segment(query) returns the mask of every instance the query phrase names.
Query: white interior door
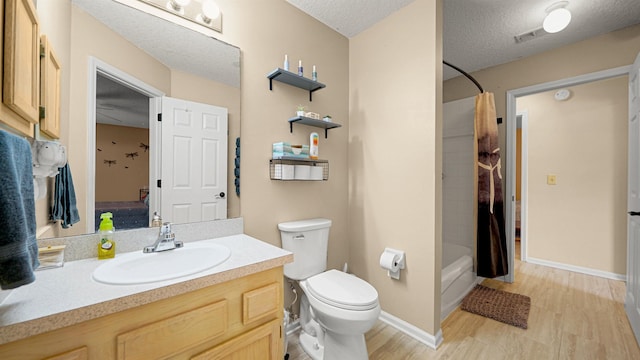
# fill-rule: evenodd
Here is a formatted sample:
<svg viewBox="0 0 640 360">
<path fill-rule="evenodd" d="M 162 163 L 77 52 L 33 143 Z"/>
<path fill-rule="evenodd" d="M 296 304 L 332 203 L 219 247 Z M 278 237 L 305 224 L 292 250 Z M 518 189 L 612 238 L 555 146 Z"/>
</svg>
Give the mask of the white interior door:
<svg viewBox="0 0 640 360">
<path fill-rule="evenodd" d="M 167 97 L 162 97 L 162 106 L 161 205 L 161 215 L 164 221 L 175 223 L 186 223 L 219 219 L 225 219 L 227 215 L 227 113 L 226 108 Z"/>
<path fill-rule="evenodd" d="M 640 343 L 640 52 L 629 74 L 629 118 L 628 167 L 628 228 L 627 267 L 627 281 L 625 303 L 625 309 L 636 338 Z"/>
</svg>

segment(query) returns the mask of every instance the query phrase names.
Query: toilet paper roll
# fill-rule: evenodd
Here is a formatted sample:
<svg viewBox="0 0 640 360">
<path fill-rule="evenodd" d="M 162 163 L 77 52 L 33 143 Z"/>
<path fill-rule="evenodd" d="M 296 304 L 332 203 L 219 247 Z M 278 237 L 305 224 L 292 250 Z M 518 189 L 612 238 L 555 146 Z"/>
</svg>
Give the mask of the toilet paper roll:
<svg viewBox="0 0 640 360">
<path fill-rule="evenodd" d="M 399 263 L 400 257 L 398 254 L 386 251 L 384 252 L 383 252 L 380 258 L 380 265 L 382 268 L 394 273 L 398 271 L 399 269 Z"/>
</svg>

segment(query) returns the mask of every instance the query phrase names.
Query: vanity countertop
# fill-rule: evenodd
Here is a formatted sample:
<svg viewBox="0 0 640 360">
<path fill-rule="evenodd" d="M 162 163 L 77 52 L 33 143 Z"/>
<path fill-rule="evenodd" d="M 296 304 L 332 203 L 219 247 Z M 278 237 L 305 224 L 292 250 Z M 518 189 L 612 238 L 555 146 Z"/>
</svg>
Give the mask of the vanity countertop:
<svg viewBox="0 0 640 360">
<path fill-rule="evenodd" d="M 175 279 L 139 285 L 110 285 L 99 283 L 92 279 L 92 272 L 106 260 L 89 259 L 67 262 L 63 267 L 36 272 L 36 282 L 16 289 L 0 304 L 0 345 L 125 310 L 131 308 L 178 295 L 274 268 L 293 261 L 293 256 L 290 252 L 243 234 L 201 241 L 215 243 L 227 246 L 232 251 L 229 259 L 217 266 L 199 273 Z"/>
</svg>

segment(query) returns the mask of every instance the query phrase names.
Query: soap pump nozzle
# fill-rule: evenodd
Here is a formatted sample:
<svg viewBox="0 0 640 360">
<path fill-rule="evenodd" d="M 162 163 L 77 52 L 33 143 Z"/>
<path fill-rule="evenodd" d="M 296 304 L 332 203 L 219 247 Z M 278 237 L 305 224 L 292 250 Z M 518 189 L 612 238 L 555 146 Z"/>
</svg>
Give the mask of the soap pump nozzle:
<svg viewBox="0 0 640 360">
<path fill-rule="evenodd" d="M 158 212 L 154 212 L 154 214 L 152 222 L 152 227 L 161 227 L 162 225 L 162 220 Z"/>
</svg>

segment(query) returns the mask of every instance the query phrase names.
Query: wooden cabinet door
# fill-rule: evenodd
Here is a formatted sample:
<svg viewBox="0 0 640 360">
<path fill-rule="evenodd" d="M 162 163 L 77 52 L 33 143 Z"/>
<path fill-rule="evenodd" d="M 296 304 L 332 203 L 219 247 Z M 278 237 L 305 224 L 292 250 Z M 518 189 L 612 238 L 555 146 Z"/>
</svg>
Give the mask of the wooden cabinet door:
<svg viewBox="0 0 640 360">
<path fill-rule="evenodd" d="M 39 119 L 39 34 L 38 21 L 35 8 L 31 0 L 5 0 L 4 52 L 3 103 L 17 114 L 31 123 L 37 123 Z"/>
<path fill-rule="evenodd" d="M 283 358 L 282 347 L 281 325 L 280 320 L 274 320 L 257 328 L 228 341 L 196 356 L 192 357 L 192 360 L 239 360 L 252 359 L 279 360 Z"/>
<path fill-rule="evenodd" d="M 42 35 L 40 40 L 41 52 L 40 77 L 41 81 L 40 88 L 40 105 L 44 108 L 40 116 L 40 130 L 54 139 L 60 138 L 60 95 L 61 67 L 60 63 L 53 49 L 46 36 Z"/>
</svg>

